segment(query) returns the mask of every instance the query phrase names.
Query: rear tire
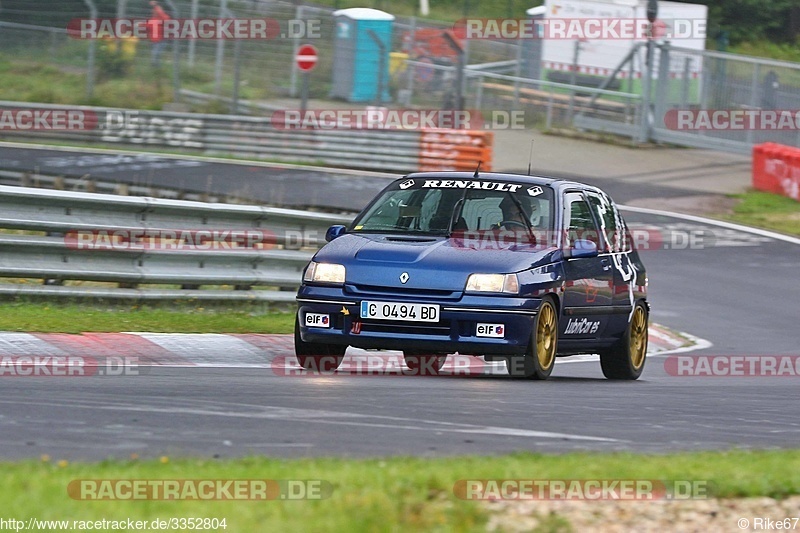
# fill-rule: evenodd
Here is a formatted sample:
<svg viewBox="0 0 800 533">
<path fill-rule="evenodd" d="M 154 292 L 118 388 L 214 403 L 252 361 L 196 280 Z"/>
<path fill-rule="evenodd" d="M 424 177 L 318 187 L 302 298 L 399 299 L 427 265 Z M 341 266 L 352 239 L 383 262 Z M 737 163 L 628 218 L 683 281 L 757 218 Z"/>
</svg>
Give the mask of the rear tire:
<svg viewBox="0 0 800 533">
<path fill-rule="evenodd" d="M 328 344 L 303 342 L 300 335 L 299 316 L 295 323 L 294 336 L 295 352 L 299 365 L 306 370 L 327 373 L 332 373 L 339 367 L 343 359 L 347 346 L 332 345 Z"/>
<path fill-rule="evenodd" d="M 445 354 L 430 354 L 423 352 L 407 350 L 403 352 L 406 365 L 415 375 L 437 375 L 444 365 L 448 356 Z"/>
<path fill-rule="evenodd" d="M 648 328 L 649 314 L 644 303 L 639 300 L 634 307 L 630 322 L 624 335 L 612 347 L 601 352 L 600 357 L 602 372 L 606 378 L 617 380 L 634 380 L 639 378 L 645 365 L 648 340 Z"/>
<path fill-rule="evenodd" d="M 551 298 L 545 297 L 542 302 L 533 323 L 531 340 L 525 354 L 517 356 L 510 356 L 505 359 L 510 376 L 538 380 L 547 380 L 553 371 L 557 349 L 558 327 L 558 315 L 555 304 Z"/>
</svg>

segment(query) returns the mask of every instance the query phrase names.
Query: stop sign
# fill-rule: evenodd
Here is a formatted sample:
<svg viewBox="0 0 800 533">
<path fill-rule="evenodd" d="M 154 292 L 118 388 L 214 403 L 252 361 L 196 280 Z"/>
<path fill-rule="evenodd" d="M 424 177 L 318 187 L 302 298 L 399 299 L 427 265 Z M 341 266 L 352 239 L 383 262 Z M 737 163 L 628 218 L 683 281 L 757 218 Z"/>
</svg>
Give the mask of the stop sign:
<svg viewBox="0 0 800 533">
<path fill-rule="evenodd" d="M 315 47 L 311 45 L 305 44 L 299 48 L 295 56 L 295 60 L 297 65 L 300 70 L 306 72 L 312 70 L 315 66 L 318 60 L 317 51 Z"/>
</svg>

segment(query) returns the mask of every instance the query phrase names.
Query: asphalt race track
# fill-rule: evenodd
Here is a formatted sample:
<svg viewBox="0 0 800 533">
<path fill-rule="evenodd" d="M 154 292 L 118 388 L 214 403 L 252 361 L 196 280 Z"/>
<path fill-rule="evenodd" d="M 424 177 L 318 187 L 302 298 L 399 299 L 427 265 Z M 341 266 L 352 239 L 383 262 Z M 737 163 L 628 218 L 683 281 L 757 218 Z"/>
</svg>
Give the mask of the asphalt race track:
<svg viewBox="0 0 800 533">
<path fill-rule="evenodd" d="M 119 377 L 49 378 L 0 377 L 0 458 L 9 459 L 41 456 L 71 459 L 172 455 L 223 457 L 259 454 L 282 456 L 339 455 L 345 456 L 491 454 L 521 450 L 548 452 L 580 450 L 661 452 L 688 449 L 795 447 L 800 437 L 798 375 L 777 377 L 676 376 L 667 362 L 676 354 L 651 356 L 641 379 L 634 382 L 605 381 L 596 359 L 560 359 L 549 382 L 519 381 L 503 375 L 416 377 L 393 374 L 358 376 L 345 372 L 330 376 L 283 376 L 266 367 L 151 367 L 144 375 Z M 649 273 L 652 321 L 712 343 L 697 355 L 800 355 L 797 314 L 800 287 L 796 281 L 800 246 L 775 238 L 684 219 L 629 212 L 625 215 L 630 224 L 671 234 L 692 233 L 703 237 L 702 246 L 641 252 Z M 653 187 L 595 181 L 622 203 L 631 198 L 656 197 L 662 192 Z M 239 360 L 246 353 L 206 346 L 204 356 L 216 361 Z M 264 359 L 268 365 L 270 348 L 266 345 Z"/>
<path fill-rule="evenodd" d="M 227 160 L 201 160 L 142 153 L 94 152 L 72 150 L 10 147 L 0 144 L 0 170 L 23 171 L 35 170 L 47 174 L 75 177 L 90 176 L 110 183 L 179 190 L 196 193 L 211 193 L 228 195 L 273 205 L 301 208 L 323 205 L 330 208 L 345 209 L 366 205 L 389 181 L 385 174 L 351 171 L 310 170 L 269 163 L 238 162 Z"/>
</svg>

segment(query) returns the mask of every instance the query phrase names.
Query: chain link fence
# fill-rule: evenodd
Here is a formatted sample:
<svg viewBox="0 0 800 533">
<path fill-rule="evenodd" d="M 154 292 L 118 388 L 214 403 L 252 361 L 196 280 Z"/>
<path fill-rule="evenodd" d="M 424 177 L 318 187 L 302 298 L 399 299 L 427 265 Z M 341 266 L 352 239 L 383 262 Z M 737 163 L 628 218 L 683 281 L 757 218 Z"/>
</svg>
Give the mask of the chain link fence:
<svg viewBox="0 0 800 533">
<path fill-rule="evenodd" d="M 684 49 L 661 43 L 654 47 L 652 90 L 645 92 L 646 46 L 639 44 L 631 50 L 628 61 L 611 74 L 586 74 L 576 46 L 576 62 L 560 72 L 549 71 L 542 65 L 531 71 L 531 42 L 499 39 L 459 40 L 451 24 L 398 15 L 393 22 L 387 80 L 390 100 L 380 105 L 429 109 L 479 109 L 495 126 L 508 124 L 510 112 L 524 112 L 524 127 L 577 127 L 626 135 L 636 139 L 744 151 L 756 143 L 768 141 L 800 146 L 799 128 L 788 130 L 709 128 L 677 130 L 670 121 L 677 111 L 800 110 L 800 65 L 723 53 Z M 198 112 L 268 115 L 275 109 L 299 109 L 302 78 L 293 60 L 300 44 L 311 43 L 318 49 L 318 63 L 309 76 L 309 98 L 325 101 L 324 106 L 351 108 L 365 105 L 332 100 L 337 22 L 332 8 L 266 0 L 170 0 L 163 3 L 173 18 L 268 18 L 276 21 L 281 32 L 270 40 L 173 40 L 174 53 L 163 51 L 157 67 L 151 66 L 153 46 L 147 39 L 122 43 L 98 41 L 95 68 L 100 79 L 139 78 L 143 86 L 159 84 L 172 100 Z M 48 26 L 57 18 L 45 17 L 37 24 L 4 23 L 4 4 L 0 4 L 0 56 L 19 63 L 44 63 L 66 72 L 87 72 L 90 42 L 68 37 L 65 27 Z M 151 10 L 147 2 L 127 2 L 124 13 L 100 12 L 101 17 L 149 18 Z M 89 16 L 88 8 L 80 10 L 80 3 L 54 4 L 59 20 Z M 46 86 L 33 93 L 40 102 L 54 101 Z M 116 62 L 121 56 L 134 65 L 128 71 Z M 146 93 L 139 104 L 147 107 Z M 91 73 L 87 73 L 87 85 L 91 88 Z"/>
<path fill-rule="evenodd" d="M 300 76 L 293 58 L 300 44 L 309 43 L 317 47 L 319 60 L 309 79 L 311 98 L 326 99 L 331 92 L 335 22 L 332 8 L 263 0 L 199 3 L 188 0 L 173 0 L 163 5 L 172 18 L 266 18 L 277 21 L 281 34 L 269 40 L 181 40 L 170 44 L 178 47 L 179 75 L 174 87 L 191 91 L 191 98 L 196 102 L 214 100 L 225 103 L 204 111 L 228 111 L 232 100 L 249 100 L 254 102 L 297 97 L 300 89 Z M 457 53 L 442 44 L 442 34 L 452 30 L 453 24 L 397 16 L 393 28 L 389 69 L 390 89 L 393 100 L 435 107 L 440 107 L 449 94 L 454 92 L 452 68 L 444 73 L 436 67 L 455 67 Z M 42 15 L 39 24 L 20 24 L 4 21 L 4 12 L 0 3 L 0 54 L 17 61 L 44 62 L 62 69 L 70 68 L 80 72 L 88 69 L 89 41 L 69 38 L 65 26 L 47 26 L 55 21 L 89 17 L 89 10 L 76 10 L 74 4 L 52 6 L 61 16 L 55 17 Z M 99 42 L 95 67 L 99 76 L 105 79 L 124 76 L 127 72 L 115 65 L 115 53 L 134 65 L 146 65 L 152 62 L 152 44 L 146 40 L 131 39 L 124 43 Z M 463 42 L 466 63 L 482 62 L 514 61 L 517 55 L 517 44 L 497 40 L 469 43 Z M 98 16 L 111 18 L 121 14 L 128 18 L 147 19 L 151 16 L 147 2 L 127 2 L 123 13 L 99 11 Z M 151 81 L 171 82 L 173 55 L 165 50 L 159 57 L 159 67 L 150 72 Z M 421 64 L 410 74 L 404 59 L 420 60 Z M 259 113 L 259 106 L 254 105 L 251 112 Z M 142 76 L 143 70 L 128 74 Z"/>
<path fill-rule="evenodd" d="M 713 146 L 714 139 L 743 145 L 743 150 L 748 152 L 750 146 L 768 141 L 800 147 L 800 126 L 789 129 L 771 129 L 769 111 L 777 111 L 795 114 L 800 110 L 800 64 L 739 56 L 708 51 L 700 52 L 663 45 L 659 47 L 658 76 L 655 95 L 655 127 L 702 137 Z M 715 112 L 726 121 L 719 126 L 741 117 L 743 126 L 739 129 L 734 123 L 727 128 L 714 126 Z M 693 120 L 685 129 L 677 121 L 677 111 L 692 111 L 686 115 Z M 754 117 L 752 123 L 747 113 Z"/>
</svg>

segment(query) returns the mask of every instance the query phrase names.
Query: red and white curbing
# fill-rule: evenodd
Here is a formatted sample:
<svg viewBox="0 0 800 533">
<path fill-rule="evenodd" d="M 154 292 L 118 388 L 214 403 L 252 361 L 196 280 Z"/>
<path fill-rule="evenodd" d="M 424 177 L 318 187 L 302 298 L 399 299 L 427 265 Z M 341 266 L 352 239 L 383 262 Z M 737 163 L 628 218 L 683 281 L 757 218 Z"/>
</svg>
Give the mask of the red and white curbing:
<svg viewBox="0 0 800 533">
<path fill-rule="evenodd" d="M 80 334 L 0 332 L 0 360 L 13 360 L 23 357 L 76 357 L 101 362 L 109 357 L 134 360 L 140 366 L 199 367 L 234 368 L 272 368 L 274 360 L 289 360 L 294 354 L 293 335 L 240 334 L 185 334 L 137 332 L 133 333 L 90 333 Z M 649 355 L 679 353 L 708 347 L 711 343 L 684 333 L 678 334 L 655 324 L 649 327 Z M 347 355 L 355 356 L 369 353 L 370 357 L 396 358 L 401 352 L 368 352 L 350 349 Z M 486 373 L 495 373 L 504 368 L 504 362 L 486 363 Z M 594 360 L 597 356 L 577 356 L 559 360 L 559 363 Z"/>
</svg>

